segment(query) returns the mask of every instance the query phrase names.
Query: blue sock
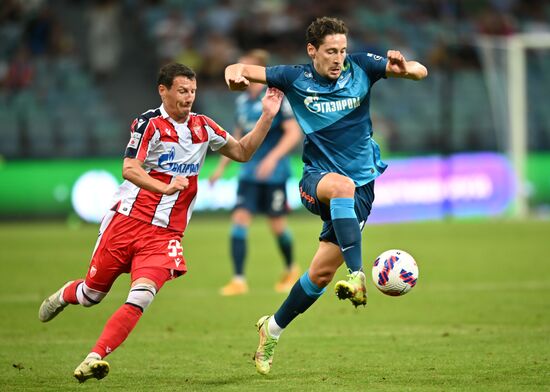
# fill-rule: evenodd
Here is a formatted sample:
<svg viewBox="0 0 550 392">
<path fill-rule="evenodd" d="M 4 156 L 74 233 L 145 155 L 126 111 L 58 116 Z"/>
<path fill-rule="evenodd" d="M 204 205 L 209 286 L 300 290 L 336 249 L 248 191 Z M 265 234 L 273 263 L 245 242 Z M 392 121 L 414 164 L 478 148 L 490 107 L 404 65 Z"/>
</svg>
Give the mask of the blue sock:
<svg viewBox="0 0 550 392">
<path fill-rule="evenodd" d="M 292 237 L 288 229 L 287 229 L 277 237 L 278 245 L 280 250 L 283 255 L 286 267 L 290 267 L 292 260 L 293 242 Z"/>
<path fill-rule="evenodd" d="M 307 310 L 322 294 L 326 288 L 320 288 L 311 281 L 308 275 L 308 271 L 306 271 L 296 283 L 291 290 L 287 298 L 274 315 L 276 323 L 282 328 L 284 328 L 296 317 Z"/>
<path fill-rule="evenodd" d="M 234 224 L 232 228 L 231 235 L 231 254 L 233 262 L 234 270 L 235 275 L 243 275 L 244 267 L 244 263 L 246 255 L 246 248 L 247 228 L 248 227 Z"/>
<path fill-rule="evenodd" d="M 357 271 L 362 269 L 361 240 L 361 233 L 354 207 L 354 199 L 350 198 L 335 198 L 330 200 L 330 209 L 333 227 L 347 266 L 351 271 Z"/>
</svg>

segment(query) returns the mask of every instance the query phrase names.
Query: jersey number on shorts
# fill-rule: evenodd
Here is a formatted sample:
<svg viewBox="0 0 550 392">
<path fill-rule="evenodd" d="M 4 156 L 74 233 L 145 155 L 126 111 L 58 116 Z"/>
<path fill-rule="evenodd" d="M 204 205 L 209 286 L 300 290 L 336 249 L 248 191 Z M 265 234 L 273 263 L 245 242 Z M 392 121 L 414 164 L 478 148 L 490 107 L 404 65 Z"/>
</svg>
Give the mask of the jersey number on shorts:
<svg viewBox="0 0 550 392">
<path fill-rule="evenodd" d="M 182 247 L 179 241 L 174 239 L 173 239 L 169 241 L 168 248 L 168 256 L 171 257 L 175 258 L 174 261 L 175 262 L 177 267 L 178 267 L 182 260 L 181 255 L 182 257 Z"/>
<path fill-rule="evenodd" d="M 273 192 L 272 197 L 271 209 L 276 212 L 278 212 L 282 210 L 284 206 L 284 193 L 282 190 L 278 189 Z"/>
</svg>

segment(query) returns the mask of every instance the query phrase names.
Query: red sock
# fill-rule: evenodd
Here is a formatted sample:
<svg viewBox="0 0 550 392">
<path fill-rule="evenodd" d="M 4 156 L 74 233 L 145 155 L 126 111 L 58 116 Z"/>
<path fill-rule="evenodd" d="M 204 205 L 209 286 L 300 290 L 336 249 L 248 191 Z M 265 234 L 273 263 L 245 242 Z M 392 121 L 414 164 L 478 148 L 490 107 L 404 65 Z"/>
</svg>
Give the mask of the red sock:
<svg viewBox="0 0 550 392">
<path fill-rule="evenodd" d="M 124 304 L 115 312 L 107 322 L 102 333 L 91 351 L 99 354 L 103 358 L 117 348 L 128 336 L 139 320 L 143 313 L 140 309 L 132 305 Z"/>
<path fill-rule="evenodd" d="M 64 301 L 69 304 L 79 304 L 76 294 L 76 290 L 79 284 L 80 284 L 84 281 L 82 279 L 78 279 L 65 288 L 62 295 Z"/>
</svg>

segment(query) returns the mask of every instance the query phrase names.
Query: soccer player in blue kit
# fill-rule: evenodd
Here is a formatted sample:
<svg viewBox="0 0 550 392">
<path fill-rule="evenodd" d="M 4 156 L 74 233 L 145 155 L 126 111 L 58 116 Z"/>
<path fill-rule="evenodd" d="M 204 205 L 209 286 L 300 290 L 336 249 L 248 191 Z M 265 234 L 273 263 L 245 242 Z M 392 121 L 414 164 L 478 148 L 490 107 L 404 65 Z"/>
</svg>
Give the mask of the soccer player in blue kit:
<svg viewBox="0 0 550 392">
<path fill-rule="evenodd" d="M 238 295 L 248 293 L 248 286 L 245 278 L 244 267 L 247 251 L 247 234 L 254 214 L 263 213 L 267 215 L 270 228 L 277 241 L 286 268 L 281 278 L 274 287 L 277 292 L 288 293 L 300 274 L 299 267 L 293 261 L 293 240 L 287 225 L 286 216 L 288 212 L 287 201 L 286 183 L 290 175 L 290 162 L 287 155 L 301 139 L 301 130 L 295 119 L 288 102 L 284 99 L 279 112 L 273 122 L 270 130 L 265 139 L 250 161 L 240 165 L 237 201 L 232 214 L 231 251 L 234 275 L 231 281 L 219 291 L 224 296 Z M 252 130 L 261 113 L 261 100 L 267 87 L 259 83 L 251 83 L 245 92 L 239 95 L 236 101 L 236 126 L 232 136 L 238 139 Z M 240 63 L 266 66 L 269 55 L 267 51 L 260 49 L 253 49 L 246 53 L 239 59 Z M 211 184 L 220 178 L 231 160 L 223 155 L 210 178 Z"/>
<path fill-rule="evenodd" d="M 239 64 L 228 65 L 225 72 L 226 82 L 231 90 L 243 90 L 251 82 L 263 83 L 278 88 L 284 92 L 305 135 L 303 154 L 304 167 L 300 187 L 302 203 L 309 211 L 320 216 L 323 222 L 319 245 L 308 270 L 296 282 L 286 299 L 274 315 L 261 317 L 257 323 L 260 341 L 255 357 L 256 369 L 262 374 L 267 374 L 271 369 L 274 351 L 283 330 L 298 315 L 306 311 L 325 290 L 340 265 L 345 262 L 349 272 L 346 280 L 338 281 L 335 286 L 336 295 L 341 299 L 349 299 L 355 307 L 367 304 L 365 277 L 362 268 L 361 243 L 361 231 L 369 215 L 374 198 L 374 181 L 388 166 L 381 160 L 379 147 L 372 137 L 372 125 L 369 112 L 371 88 L 378 79 L 389 77 L 395 77 L 419 80 L 427 76 L 427 68 L 415 61 L 407 61 L 399 51 L 389 49 L 386 58 L 368 53 L 347 53 L 347 28 L 342 20 L 322 16 L 312 22 L 306 30 L 307 52 L 312 61 L 308 64 L 267 67 Z"/>
</svg>

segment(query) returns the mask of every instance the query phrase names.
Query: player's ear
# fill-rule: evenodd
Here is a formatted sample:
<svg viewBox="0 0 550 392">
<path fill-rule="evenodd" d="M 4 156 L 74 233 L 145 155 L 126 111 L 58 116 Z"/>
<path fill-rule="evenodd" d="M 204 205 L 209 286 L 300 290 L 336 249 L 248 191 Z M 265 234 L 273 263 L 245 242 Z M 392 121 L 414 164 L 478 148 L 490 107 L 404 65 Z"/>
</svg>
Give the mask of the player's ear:
<svg viewBox="0 0 550 392">
<path fill-rule="evenodd" d="M 164 97 L 164 96 L 166 92 L 167 91 L 166 86 L 162 85 L 164 84 L 159 84 L 158 87 L 158 91 L 160 96 L 163 97 Z"/>
<path fill-rule="evenodd" d="M 315 47 L 310 43 L 308 43 L 307 46 L 307 50 L 308 56 L 312 59 L 316 58 L 315 57 L 316 51 L 317 51 Z"/>
</svg>

